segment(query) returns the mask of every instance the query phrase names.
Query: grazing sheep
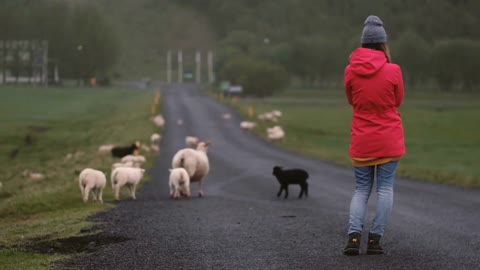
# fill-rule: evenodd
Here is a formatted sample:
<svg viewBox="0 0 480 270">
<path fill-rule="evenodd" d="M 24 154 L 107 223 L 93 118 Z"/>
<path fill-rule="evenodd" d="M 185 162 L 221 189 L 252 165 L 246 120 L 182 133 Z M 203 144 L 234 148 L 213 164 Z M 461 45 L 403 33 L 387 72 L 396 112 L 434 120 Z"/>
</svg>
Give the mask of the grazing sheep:
<svg viewBox="0 0 480 270">
<path fill-rule="evenodd" d="M 128 155 L 124 157 L 121 160 L 122 163 L 125 163 L 130 161 L 136 164 L 141 164 L 145 162 L 146 162 L 146 158 L 144 156 L 140 155 Z"/>
<path fill-rule="evenodd" d="M 156 144 L 160 143 L 161 137 L 162 136 L 157 133 L 155 133 L 151 135 L 150 140 L 151 144 Z"/>
<path fill-rule="evenodd" d="M 170 172 L 169 180 L 170 194 L 170 198 L 175 199 L 177 199 L 182 195 L 188 198 L 189 198 L 191 194 L 190 191 L 190 178 L 187 171 L 183 168 L 175 168 L 169 170 Z"/>
<path fill-rule="evenodd" d="M 199 190 L 198 194 L 201 198 L 203 196 L 202 183 L 203 178 L 208 174 L 209 170 L 209 160 L 207 154 L 208 147 L 210 144 L 210 142 L 198 142 L 196 150 L 188 148 L 182 149 L 177 152 L 174 156 L 172 162 L 172 168 L 185 168 L 190 178 L 190 182 L 199 182 Z"/>
<path fill-rule="evenodd" d="M 99 152 L 103 154 L 111 152 L 112 148 L 116 147 L 114 146 L 116 145 L 110 144 L 106 145 L 103 145 L 99 146 L 98 151 Z"/>
<path fill-rule="evenodd" d="M 113 157 L 123 158 L 125 156 L 134 154 L 138 149 L 140 145 L 140 144 L 138 141 L 129 146 L 123 147 L 117 146 L 112 148 L 111 151 Z"/>
<path fill-rule="evenodd" d="M 277 126 L 278 128 L 275 127 L 271 129 L 267 129 L 267 139 L 270 141 L 283 141 L 285 137 L 285 133 L 283 129 L 282 128 Z"/>
<path fill-rule="evenodd" d="M 137 167 L 137 168 L 139 167 L 138 164 L 137 164 L 132 161 L 126 161 L 128 162 L 116 163 L 112 164 L 111 169 L 112 167 L 112 170 L 119 167 Z"/>
<path fill-rule="evenodd" d="M 164 126 L 165 122 L 165 121 L 162 115 L 158 114 L 160 115 L 156 115 L 152 120 L 155 126 L 159 128 L 162 128 Z"/>
<path fill-rule="evenodd" d="M 177 125 L 180 126 L 184 125 L 183 124 L 183 120 L 182 119 L 178 119 L 177 121 Z"/>
<path fill-rule="evenodd" d="M 272 173 L 277 179 L 281 186 L 279 192 L 277 193 L 277 197 L 281 197 L 280 196 L 283 190 L 285 190 L 285 195 L 284 199 L 288 197 L 288 185 L 293 184 L 299 184 L 301 188 L 301 191 L 298 198 L 302 198 L 303 194 L 308 198 L 308 184 L 306 181 L 309 176 L 305 170 L 301 169 L 284 169 L 279 166 L 275 166 Z"/>
<path fill-rule="evenodd" d="M 222 115 L 222 118 L 226 120 L 231 119 L 231 115 L 232 114 L 226 113 Z"/>
<path fill-rule="evenodd" d="M 283 113 L 282 112 L 278 110 L 275 110 L 270 113 L 272 113 L 274 117 L 278 118 L 282 117 Z"/>
<path fill-rule="evenodd" d="M 283 133 L 283 131 L 282 127 L 281 127 L 277 125 L 278 126 L 275 126 L 271 128 L 267 128 L 267 134 L 275 133 L 278 132 L 282 131 Z"/>
<path fill-rule="evenodd" d="M 25 178 L 26 176 L 29 181 L 39 181 L 44 179 L 47 177 L 44 174 L 40 173 L 36 173 L 32 172 L 29 170 L 24 170 L 24 172 L 22 174 Z"/>
<path fill-rule="evenodd" d="M 157 154 L 157 152 L 158 154 L 160 150 L 160 146 L 155 144 L 153 145 L 151 145 L 150 148 L 153 152 Z"/>
<path fill-rule="evenodd" d="M 147 146 L 142 144 L 141 146 L 141 150 L 147 153 L 149 153 L 151 151 L 150 147 Z"/>
<path fill-rule="evenodd" d="M 103 190 L 106 184 L 106 177 L 104 173 L 100 171 L 89 168 L 85 168 L 87 169 L 82 170 L 79 176 L 79 186 L 82 194 L 83 202 L 87 202 L 89 198 L 89 192 L 92 191 L 93 195 L 93 200 L 94 202 L 98 199 L 100 203 L 103 203 Z"/>
<path fill-rule="evenodd" d="M 138 184 L 143 177 L 145 170 L 140 168 L 118 167 L 112 171 L 111 177 L 112 187 L 113 187 L 115 200 L 119 201 L 119 196 L 120 188 L 126 185 L 129 189 L 131 193 L 131 199 L 136 200 L 135 192 Z"/>
<path fill-rule="evenodd" d="M 185 139 L 185 143 L 187 147 L 195 148 L 197 145 L 199 141 L 200 140 L 196 137 L 192 136 L 186 136 Z"/>
<path fill-rule="evenodd" d="M 64 161 L 64 162 L 68 161 L 73 158 L 73 154 L 71 153 L 69 153 L 65 156 Z"/>
<path fill-rule="evenodd" d="M 256 124 L 255 122 L 243 121 L 240 123 L 240 127 L 241 129 L 251 131 L 254 127 L 255 129 Z"/>
<path fill-rule="evenodd" d="M 271 112 L 268 112 L 261 114 L 257 116 L 258 119 L 262 121 L 266 121 L 277 122 L 278 120 L 276 116 Z"/>
</svg>

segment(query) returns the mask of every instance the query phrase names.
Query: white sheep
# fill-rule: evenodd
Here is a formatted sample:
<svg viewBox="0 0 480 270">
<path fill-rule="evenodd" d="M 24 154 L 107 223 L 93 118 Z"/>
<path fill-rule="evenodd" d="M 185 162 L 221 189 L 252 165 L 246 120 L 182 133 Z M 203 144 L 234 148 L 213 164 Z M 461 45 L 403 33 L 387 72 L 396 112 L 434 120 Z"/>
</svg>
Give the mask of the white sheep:
<svg viewBox="0 0 480 270">
<path fill-rule="evenodd" d="M 198 194 L 201 198 L 203 196 L 202 181 L 209 171 L 209 160 L 207 154 L 208 147 L 210 144 L 210 142 L 198 142 L 196 150 L 188 148 L 180 149 L 174 156 L 172 162 L 172 168 L 185 168 L 190 178 L 190 182 L 199 182 L 199 190 Z"/>
<path fill-rule="evenodd" d="M 115 200 L 119 201 L 119 196 L 120 188 L 126 185 L 129 189 L 131 193 L 131 198 L 135 200 L 136 198 L 135 194 L 137 186 L 143 177 L 145 170 L 140 168 L 118 167 L 112 171 L 111 177 L 112 187 L 113 187 Z"/>
<path fill-rule="evenodd" d="M 156 144 L 160 143 L 161 137 L 162 136 L 157 133 L 155 133 L 151 135 L 150 140 L 151 144 Z"/>
<path fill-rule="evenodd" d="M 256 123 L 254 122 L 246 121 L 242 121 L 240 124 L 240 128 L 246 130 L 251 131 L 254 127 L 255 129 Z"/>
<path fill-rule="evenodd" d="M 222 115 L 222 118 L 226 120 L 231 119 L 231 115 L 232 114 L 226 113 Z"/>
<path fill-rule="evenodd" d="M 268 112 L 261 114 L 257 116 L 258 119 L 262 121 L 266 121 L 277 122 L 278 120 L 276 116 L 271 112 Z"/>
<path fill-rule="evenodd" d="M 183 124 L 183 120 L 182 119 L 178 119 L 177 121 L 177 125 L 180 126 L 184 125 Z"/>
<path fill-rule="evenodd" d="M 270 141 L 283 141 L 285 137 L 285 131 L 284 133 L 283 129 L 278 129 L 271 132 L 270 131 L 267 135 L 267 139 Z"/>
<path fill-rule="evenodd" d="M 274 110 L 270 113 L 272 113 L 274 117 L 278 118 L 282 117 L 283 113 L 281 111 L 277 110 Z"/>
<path fill-rule="evenodd" d="M 200 140 L 196 137 L 192 136 L 186 136 L 185 139 L 185 143 L 187 147 L 195 148 L 197 145 L 199 141 Z"/>
<path fill-rule="evenodd" d="M 147 146 L 143 144 L 139 147 L 143 150 L 141 151 L 143 151 L 147 153 L 149 153 L 151 151 L 150 147 Z"/>
<path fill-rule="evenodd" d="M 177 199 L 181 196 L 179 195 L 183 195 L 188 198 L 189 198 L 191 194 L 190 191 L 190 178 L 187 171 L 183 168 L 175 168 L 169 170 L 170 172 L 169 180 L 170 196 L 173 199 Z"/>
<path fill-rule="evenodd" d="M 278 126 L 275 126 L 271 128 L 267 128 L 267 132 L 268 134 L 273 133 L 275 133 L 280 131 L 284 132 L 283 131 L 282 127 L 281 127 L 277 125 Z"/>
<path fill-rule="evenodd" d="M 93 195 L 93 201 L 96 201 L 98 196 L 99 203 L 103 203 L 103 190 L 106 184 L 106 177 L 104 173 L 100 171 L 89 168 L 85 168 L 87 169 L 82 170 L 79 176 L 79 186 L 81 191 L 83 202 L 87 202 L 89 197 L 89 192 L 92 191 Z"/>
<path fill-rule="evenodd" d="M 162 115 L 158 114 L 160 115 L 156 115 L 152 120 L 155 126 L 161 128 L 164 126 L 165 122 L 165 121 Z"/>
<path fill-rule="evenodd" d="M 155 144 L 151 144 L 153 145 L 150 145 L 150 148 L 153 152 L 157 154 L 157 152 L 158 154 L 160 150 L 160 146 Z"/>
<path fill-rule="evenodd" d="M 141 165 L 142 163 L 146 162 L 146 158 L 144 156 L 140 155 L 128 155 L 124 157 L 121 160 L 122 163 L 125 163 L 130 161 L 137 164 Z"/>
<path fill-rule="evenodd" d="M 112 144 L 108 144 L 106 145 L 102 145 L 98 147 L 98 152 L 101 152 L 99 153 L 105 154 L 110 153 L 112 148 L 116 146 Z"/>
<path fill-rule="evenodd" d="M 44 174 L 40 173 L 31 172 L 30 170 L 24 170 L 24 172 L 22 174 L 23 176 L 28 178 L 29 181 L 39 181 L 44 179 L 47 177 Z"/>
<path fill-rule="evenodd" d="M 124 163 L 116 163 L 112 164 L 112 167 L 111 165 L 112 170 L 119 167 L 138 167 L 138 164 L 132 161 L 128 161 Z"/>
</svg>

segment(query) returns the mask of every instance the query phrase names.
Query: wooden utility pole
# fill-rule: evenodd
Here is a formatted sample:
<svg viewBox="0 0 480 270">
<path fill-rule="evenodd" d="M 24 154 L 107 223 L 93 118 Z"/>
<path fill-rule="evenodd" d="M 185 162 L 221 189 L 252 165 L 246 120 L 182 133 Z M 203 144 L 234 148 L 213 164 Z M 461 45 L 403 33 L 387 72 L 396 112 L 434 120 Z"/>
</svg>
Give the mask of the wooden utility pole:
<svg viewBox="0 0 480 270">
<path fill-rule="evenodd" d="M 213 83 L 214 82 L 213 65 L 213 55 L 212 51 L 208 51 L 207 57 L 208 73 L 208 81 L 209 83 Z"/>
<path fill-rule="evenodd" d="M 43 61 L 42 72 L 44 85 L 47 87 L 48 85 L 48 41 L 44 40 L 46 41 L 43 41 Z"/>
<path fill-rule="evenodd" d="M 171 52 L 169 49 L 167 52 L 167 83 L 171 83 L 172 76 L 171 71 Z"/>
<path fill-rule="evenodd" d="M 178 53 L 178 82 L 181 83 L 183 82 L 183 59 L 182 50 L 179 50 Z"/>
<path fill-rule="evenodd" d="M 196 83 L 200 84 L 201 82 L 201 53 L 200 51 L 196 51 L 195 61 L 196 63 Z"/>
</svg>

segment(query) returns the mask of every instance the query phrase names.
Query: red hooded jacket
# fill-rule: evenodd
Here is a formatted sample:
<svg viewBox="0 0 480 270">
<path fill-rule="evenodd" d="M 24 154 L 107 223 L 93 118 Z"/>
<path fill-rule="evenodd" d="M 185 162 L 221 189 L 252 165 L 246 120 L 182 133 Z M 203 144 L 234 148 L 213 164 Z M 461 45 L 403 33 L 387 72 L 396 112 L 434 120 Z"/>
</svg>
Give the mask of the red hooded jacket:
<svg viewBox="0 0 480 270">
<path fill-rule="evenodd" d="M 388 63 L 385 54 L 381 51 L 364 48 L 357 48 L 350 57 L 350 62 L 345 69 L 344 80 L 344 87 L 348 101 L 353 107 L 353 114 L 351 126 L 351 137 L 349 155 L 356 158 L 367 158 L 396 157 L 401 156 L 405 153 L 404 136 L 401 118 L 397 110 L 402 103 L 404 95 L 404 88 L 401 70 L 397 64 Z"/>
</svg>

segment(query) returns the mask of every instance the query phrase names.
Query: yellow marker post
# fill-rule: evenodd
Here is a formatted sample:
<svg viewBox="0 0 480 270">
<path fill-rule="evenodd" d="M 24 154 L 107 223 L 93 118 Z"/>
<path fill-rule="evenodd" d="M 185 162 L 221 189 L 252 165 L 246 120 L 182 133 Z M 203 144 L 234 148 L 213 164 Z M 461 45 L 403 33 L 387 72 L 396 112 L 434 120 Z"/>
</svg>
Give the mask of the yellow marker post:
<svg viewBox="0 0 480 270">
<path fill-rule="evenodd" d="M 248 106 L 247 113 L 248 113 L 248 117 L 251 118 L 254 116 L 254 111 L 252 106 Z"/>
<path fill-rule="evenodd" d="M 155 115 L 156 111 L 156 107 L 155 104 L 152 104 L 151 108 L 151 112 L 152 116 Z"/>
</svg>

